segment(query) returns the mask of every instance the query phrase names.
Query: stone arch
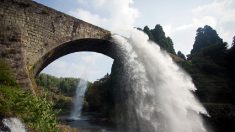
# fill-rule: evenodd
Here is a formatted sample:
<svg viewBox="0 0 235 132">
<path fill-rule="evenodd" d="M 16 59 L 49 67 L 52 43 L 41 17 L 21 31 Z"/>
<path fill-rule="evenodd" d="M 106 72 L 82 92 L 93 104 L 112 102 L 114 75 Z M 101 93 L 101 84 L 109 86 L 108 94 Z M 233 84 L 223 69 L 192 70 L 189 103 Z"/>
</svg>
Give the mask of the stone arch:
<svg viewBox="0 0 235 132">
<path fill-rule="evenodd" d="M 52 62 L 61 57 L 71 53 L 84 51 L 88 51 L 100 53 L 105 55 L 115 60 L 119 59 L 118 58 L 117 53 L 116 55 L 117 50 L 114 43 L 112 41 L 101 39 L 94 39 L 89 38 L 85 39 L 80 39 L 64 43 L 65 44 L 61 44 L 57 47 L 51 50 L 43 56 L 36 62 L 31 70 L 32 77 L 36 77 L 42 70 Z"/>
<path fill-rule="evenodd" d="M 43 68 L 54 60 L 64 55 L 75 52 L 82 51 L 92 51 L 104 54 L 116 60 L 117 56 L 115 46 L 110 40 L 111 33 L 109 31 L 83 21 L 38 3 L 31 0 L 4 0 L 0 2 L 0 30 L 2 31 L 0 34 L 0 57 L 6 61 L 10 66 L 15 75 L 16 81 L 24 90 L 33 89 L 34 78 Z"/>
</svg>

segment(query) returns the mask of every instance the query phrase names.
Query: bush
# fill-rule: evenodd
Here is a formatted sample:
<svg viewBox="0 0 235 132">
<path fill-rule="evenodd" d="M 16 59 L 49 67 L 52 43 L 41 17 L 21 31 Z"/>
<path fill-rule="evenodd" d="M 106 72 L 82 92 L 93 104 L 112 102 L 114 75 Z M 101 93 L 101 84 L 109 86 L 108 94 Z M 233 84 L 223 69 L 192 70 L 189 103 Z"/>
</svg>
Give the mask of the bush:
<svg viewBox="0 0 235 132">
<path fill-rule="evenodd" d="M 50 132 L 54 131 L 58 131 L 56 128 L 57 122 L 56 117 L 56 113 L 52 110 L 53 105 L 52 103 L 47 101 L 46 96 L 40 96 L 42 97 L 32 95 L 31 93 L 23 91 L 17 84 L 9 67 L 1 58 L 0 61 L 0 114 L 1 116 L 10 117 L 16 117 L 22 120 L 30 130 L 42 131 L 46 131 Z"/>
<path fill-rule="evenodd" d="M 52 103 L 48 102 L 45 97 L 40 97 L 34 96 L 29 93 L 22 91 L 20 88 L 16 87 L 0 85 L 0 115 L 10 116 L 14 116 L 19 118 L 22 119 L 25 124 L 31 129 L 39 131 L 55 131 L 56 123 L 57 125 L 56 116 L 52 108 Z"/>
</svg>

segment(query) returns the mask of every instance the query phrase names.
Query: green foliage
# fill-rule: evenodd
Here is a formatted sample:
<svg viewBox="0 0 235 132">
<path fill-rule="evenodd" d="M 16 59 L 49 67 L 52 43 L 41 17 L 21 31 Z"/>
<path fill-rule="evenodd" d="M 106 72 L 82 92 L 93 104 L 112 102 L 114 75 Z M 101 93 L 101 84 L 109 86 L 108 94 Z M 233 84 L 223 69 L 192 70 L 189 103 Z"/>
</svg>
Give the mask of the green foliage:
<svg viewBox="0 0 235 132">
<path fill-rule="evenodd" d="M 60 92 L 61 93 L 63 93 L 63 95 L 70 96 L 74 96 L 76 90 L 77 84 L 78 86 L 79 79 L 75 78 L 59 78 L 46 74 L 43 73 L 39 75 L 36 79 L 37 86 L 38 85 L 44 88 L 45 88 L 50 91 L 52 90 L 56 90 Z"/>
<path fill-rule="evenodd" d="M 220 45 L 224 47 L 225 49 L 227 45 L 227 44 L 223 42 L 223 41 L 218 35 L 216 31 L 209 26 L 207 25 L 205 25 L 204 28 L 201 28 L 201 27 L 197 29 L 197 33 L 195 39 L 194 46 L 193 44 L 193 49 L 191 50 L 191 54 L 199 53 L 201 51 L 205 48 L 211 46 Z"/>
<path fill-rule="evenodd" d="M 226 51 L 227 53 L 227 43 L 222 40 L 218 35 L 216 31 L 209 26 L 207 25 L 203 27 L 205 28 L 198 28 L 197 30 L 197 34 L 195 38 L 195 42 L 194 43 L 193 48 L 191 51 L 190 60 L 191 60 L 193 65 L 194 65 L 199 69 L 210 74 L 216 74 L 220 72 L 226 72 L 226 67 L 225 67 L 227 63 L 226 56 L 227 56 Z"/>
<path fill-rule="evenodd" d="M 77 88 L 80 79 L 74 78 L 60 78 L 59 91 L 60 89 L 62 93 L 65 93 L 65 95 L 70 96 L 74 96 L 75 91 L 74 93 L 75 90 L 76 92 L 76 86 Z"/>
<path fill-rule="evenodd" d="M 154 41 L 154 38 L 151 32 L 151 31 L 148 26 L 145 26 L 143 30 L 148 36 L 150 40 Z"/>
<path fill-rule="evenodd" d="M 114 96 L 112 96 L 110 77 L 108 74 L 103 77 L 103 78 L 99 80 L 94 82 L 94 83 L 89 85 L 87 90 L 85 94 L 85 101 L 83 109 L 83 111 L 96 112 L 102 114 L 99 116 L 107 117 L 111 117 L 114 110 Z"/>
<path fill-rule="evenodd" d="M 56 117 L 55 113 L 52 108 L 53 104 L 47 101 L 45 96 L 41 97 L 35 96 L 30 93 L 24 91 L 19 88 L 16 83 L 13 77 L 13 75 L 8 65 L 2 60 L 0 60 L 0 115 L 3 116 L 10 117 L 8 116 L 13 116 L 21 119 L 26 125 L 30 130 L 43 131 L 49 131 L 47 132 L 57 131 L 56 127 L 57 123 Z"/>
<path fill-rule="evenodd" d="M 59 79 L 53 76 L 47 74 L 43 74 L 43 73 L 39 75 L 36 79 L 36 81 L 39 86 L 43 86 L 47 88 L 52 88 L 57 87 L 59 83 Z"/>
<path fill-rule="evenodd" d="M 199 57 L 197 61 L 190 64 L 190 62 L 186 61 L 181 65 L 190 75 L 192 78 L 194 83 L 198 90 L 196 91 L 197 95 L 202 102 L 225 103 L 235 103 L 234 101 L 235 97 L 235 93 L 233 89 L 229 85 L 230 81 L 228 77 L 221 67 L 215 64 L 211 61 L 199 60 Z"/>
<path fill-rule="evenodd" d="M 1 59 L 0 60 L 0 84 L 4 85 L 15 86 L 17 85 L 15 81 L 14 82 L 14 77 L 10 70 L 9 66 Z"/>
<path fill-rule="evenodd" d="M 162 48 L 169 52 L 169 53 L 176 54 L 173 46 L 173 43 L 170 37 L 166 37 L 165 34 L 165 33 L 162 28 L 161 25 L 157 24 L 154 29 L 152 29 L 150 30 L 148 26 L 145 26 L 143 30 L 149 37 L 149 39 L 155 42 L 156 43 Z"/>
<path fill-rule="evenodd" d="M 40 87 L 50 95 L 50 100 L 55 104 L 53 108 L 56 110 L 60 111 L 59 114 L 60 115 L 68 115 L 70 112 L 72 104 L 72 97 L 74 97 L 76 92 L 76 89 L 79 83 L 80 79 L 78 78 L 68 78 L 70 77 L 62 78 L 62 77 L 60 78 L 50 75 L 43 73 L 42 73 L 36 78 L 36 82 L 39 87 Z M 90 82 L 88 82 L 88 85 L 90 85 Z"/>
<path fill-rule="evenodd" d="M 177 56 L 178 56 L 183 59 L 186 60 L 186 58 L 184 54 L 180 51 L 177 52 Z"/>
<path fill-rule="evenodd" d="M 199 98 L 202 102 L 225 103 L 235 103 L 235 84 L 233 80 L 235 79 L 234 71 L 231 69 L 234 69 L 234 62 L 235 62 L 233 53 L 232 48 L 227 51 L 227 43 L 222 40 L 218 35 L 215 30 L 210 27 L 206 25 L 204 28 L 198 28 L 197 33 L 193 47 L 187 61 L 179 63 L 192 77 L 193 81 L 197 88 L 197 94 Z"/>
<path fill-rule="evenodd" d="M 49 102 L 47 101 L 45 97 L 39 97 L 31 95 L 30 93 L 24 92 L 19 88 L 10 86 L 0 85 L 0 115 L 11 116 L 15 116 L 23 120 L 24 123 L 31 129 L 39 131 L 56 131 L 56 128 L 55 130 L 57 124 L 55 112 L 51 109 L 53 105 Z"/>
</svg>

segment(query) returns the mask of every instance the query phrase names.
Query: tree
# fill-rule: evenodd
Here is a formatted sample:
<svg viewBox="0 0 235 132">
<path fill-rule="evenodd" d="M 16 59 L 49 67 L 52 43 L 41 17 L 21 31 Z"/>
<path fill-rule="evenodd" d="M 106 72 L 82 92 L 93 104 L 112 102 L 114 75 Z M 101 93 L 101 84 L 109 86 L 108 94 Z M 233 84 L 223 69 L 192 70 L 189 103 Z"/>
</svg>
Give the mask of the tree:
<svg viewBox="0 0 235 132">
<path fill-rule="evenodd" d="M 144 27 L 143 31 L 148 35 L 150 40 L 154 41 L 156 43 L 163 49 L 164 49 L 170 53 L 175 54 L 176 54 L 173 46 L 173 43 L 170 37 L 166 37 L 165 34 L 161 25 L 157 24 L 154 29 L 149 29 L 149 27 L 147 26 Z"/>
<path fill-rule="evenodd" d="M 178 56 L 183 59 L 186 60 L 186 58 L 184 54 L 180 51 L 177 52 L 177 56 Z"/>
<path fill-rule="evenodd" d="M 153 36 L 148 26 L 145 26 L 143 30 L 147 35 L 148 35 L 149 39 L 153 41 L 153 39 L 154 41 Z"/>
<path fill-rule="evenodd" d="M 62 77 L 58 78 L 54 76 L 43 73 L 41 73 L 36 79 L 36 81 L 37 85 L 42 87 L 48 90 L 57 90 L 64 94 L 64 95 L 69 96 L 74 96 L 76 88 L 79 82 L 79 78 L 70 78 L 68 77 L 64 78 Z"/>
<path fill-rule="evenodd" d="M 200 52 L 204 49 L 210 46 L 219 45 L 222 47 L 220 48 L 226 48 L 226 44 L 223 41 L 218 35 L 216 31 L 209 26 L 207 25 L 205 25 L 202 29 L 201 27 L 197 29 L 197 33 L 195 39 L 194 46 L 193 44 L 193 49 L 191 50 L 191 54 L 199 53 Z"/>
<path fill-rule="evenodd" d="M 201 61 L 196 63 L 200 64 L 203 64 L 203 66 L 203 67 L 207 67 L 204 65 L 205 64 L 210 61 L 214 63 L 213 66 L 216 67 L 220 67 L 217 65 L 224 66 L 225 66 L 227 62 L 226 61 L 227 43 L 222 40 L 214 29 L 207 25 L 205 25 L 202 29 L 201 27 L 197 29 L 197 33 L 195 38 L 195 42 L 194 43 L 193 48 L 191 51 L 191 58 L 190 58 L 194 64 L 197 61 L 195 60 L 199 60 Z M 212 65 L 212 63 L 208 63 L 208 65 Z M 205 58 L 203 59 L 196 59 L 198 58 Z M 212 69 L 211 67 L 210 71 Z M 207 69 L 209 69 L 208 67 Z M 205 61 L 202 61 L 203 60 Z"/>
<path fill-rule="evenodd" d="M 173 46 L 173 42 L 171 38 L 169 37 L 167 37 L 166 40 L 166 47 L 167 45 L 166 50 L 167 48 L 169 52 L 173 54 L 176 54 Z"/>
</svg>

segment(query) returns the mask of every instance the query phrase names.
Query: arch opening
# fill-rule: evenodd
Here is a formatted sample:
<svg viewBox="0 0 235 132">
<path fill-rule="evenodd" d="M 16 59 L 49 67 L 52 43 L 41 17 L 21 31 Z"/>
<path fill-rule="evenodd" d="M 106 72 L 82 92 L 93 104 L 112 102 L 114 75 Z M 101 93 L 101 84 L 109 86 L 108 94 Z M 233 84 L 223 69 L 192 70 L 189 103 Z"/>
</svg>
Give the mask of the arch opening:
<svg viewBox="0 0 235 132">
<path fill-rule="evenodd" d="M 39 74 L 47 74 L 60 78 L 60 77 L 65 78 L 65 77 L 78 78 L 84 79 L 90 82 L 93 82 L 104 77 L 107 74 L 111 74 L 111 70 L 112 66 L 114 60 L 111 58 L 105 55 L 95 52 L 88 52 L 80 51 L 82 52 L 77 52 L 66 55 L 59 58 L 55 60 L 44 68 Z"/>
<path fill-rule="evenodd" d="M 87 69 L 89 73 L 90 68 L 89 63 L 93 67 L 100 67 L 98 63 L 101 63 L 101 65 L 108 65 L 103 62 L 99 62 L 99 60 L 107 59 L 105 60 L 113 63 L 118 58 L 116 54 L 116 50 L 114 45 L 111 41 L 94 39 L 83 39 L 69 42 L 61 45 L 57 47 L 50 51 L 39 60 L 35 65 L 33 70 L 33 74 L 35 79 L 38 85 L 38 78 L 41 77 L 43 78 L 40 73 L 45 73 L 51 75 L 50 73 L 46 71 L 48 67 L 59 60 L 63 59 L 63 58 L 67 59 L 69 58 L 71 62 L 78 61 L 84 58 L 88 63 L 84 64 L 85 67 L 84 74 L 87 74 Z M 112 68 L 112 64 L 107 67 L 109 71 L 104 76 L 105 72 L 92 80 L 88 80 L 91 87 L 86 86 L 89 88 L 88 93 L 91 96 L 84 97 L 87 103 L 84 111 L 89 112 L 93 110 L 94 106 L 98 108 L 96 112 L 99 112 L 99 115 L 107 106 L 111 109 L 105 109 L 105 113 L 110 112 L 113 107 L 113 95 L 112 98 L 103 95 L 110 95 L 110 83 L 111 83 L 109 74 L 111 74 Z M 71 84 L 78 84 L 74 87 L 78 88 L 81 83 L 81 79 L 87 79 L 80 76 L 76 76 L 79 72 L 77 72 L 72 67 L 76 66 L 78 69 L 81 65 L 77 64 L 76 65 L 72 64 L 67 67 L 69 65 L 63 65 L 69 69 L 66 70 L 74 70 L 75 72 L 75 76 L 66 75 L 67 76 L 58 76 L 54 75 L 50 77 L 50 76 L 46 75 L 47 77 L 47 81 L 51 79 L 55 76 L 59 78 L 60 82 L 59 83 L 60 90 L 57 88 L 46 88 L 51 95 L 52 99 L 55 104 L 55 109 L 59 109 L 63 108 L 60 116 L 69 117 L 72 111 L 74 99 L 76 97 L 75 93 L 77 93 L 75 89 L 64 89 L 64 81 L 65 83 L 67 78 L 75 81 Z M 87 115 L 91 118 L 97 118 L 92 115 Z M 98 61 L 94 61 L 98 55 Z M 97 102 L 103 102 L 99 103 L 95 102 L 95 100 L 101 100 Z M 76 54 L 78 55 L 80 54 L 79 58 L 77 58 Z M 72 58 L 70 58 L 73 55 L 76 55 Z M 102 80 L 95 81 L 101 78 Z M 70 101 L 66 100 L 70 98 Z M 107 123 L 108 126 L 111 123 Z M 82 121 L 81 119 L 77 122 Z M 60 69 L 55 69 L 59 70 L 60 73 Z M 79 125 L 75 127 L 79 127 Z"/>
<path fill-rule="evenodd" d="M 117 51 L 114 43 L 108 40 L 98 39 L 93 39 L 87 38 L 89 39 L 80 39 L 68 42 L 60 45 L 54 48 L 48 52 L 44 55 L 36 62 L 31 70 L 31 73 L 33 77 L 36 77 L 44 68 L 57 59 L 66 55 L 77 52 L 94 52 L 102 54 L 107 56 L 113 59 L 114 61 L 117 60 Z"/>
</svg>

